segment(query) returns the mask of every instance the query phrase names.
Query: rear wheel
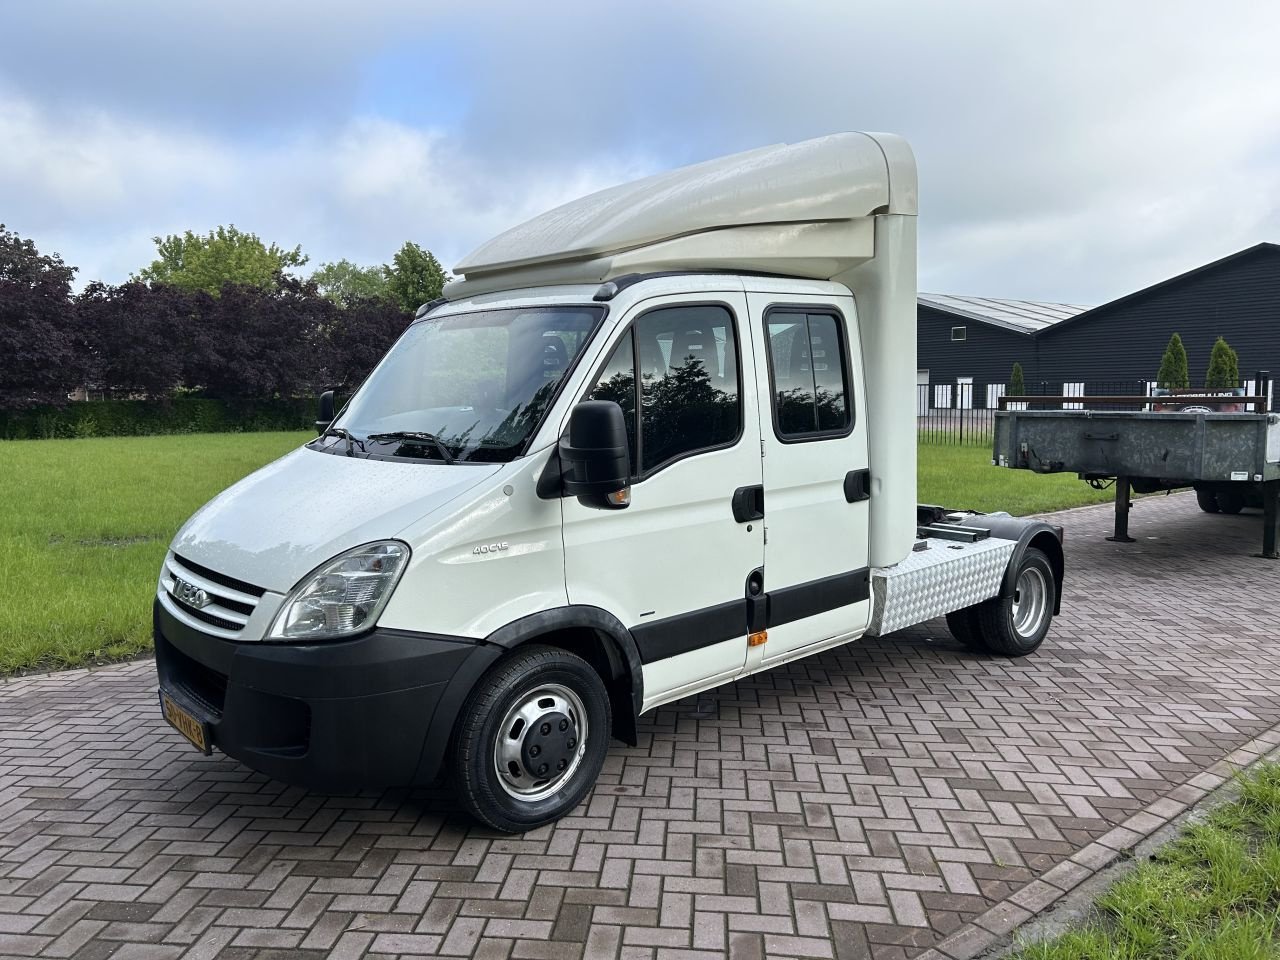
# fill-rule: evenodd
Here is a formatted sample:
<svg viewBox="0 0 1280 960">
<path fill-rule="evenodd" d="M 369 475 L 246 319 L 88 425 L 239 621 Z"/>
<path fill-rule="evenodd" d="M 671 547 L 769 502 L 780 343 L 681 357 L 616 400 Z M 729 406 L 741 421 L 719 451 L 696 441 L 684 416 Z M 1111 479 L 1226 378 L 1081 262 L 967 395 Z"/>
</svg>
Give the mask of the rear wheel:
<svg viewBox="0 0 1280 960">
<path fill-rule="evenodd" d="M 473 690 L 461 716 L 455 740 L 454 762 L 459 800 L 476 819 L 505 832 L 523 832 L 557 820 L 573 810 L 592 788 L 607 753 L 611 718 L 608 692 L 596 671 L 580 657 L 558 648 L 536 645 L 521 648 L 495 665 Z"/>
<path fill-rule="evenodd" d="M 1217 495 L 1212 490 L 1206 489 L 1196 489 L 1196 497 L 1198 505 L 1202 511 L 1209 513 L 1218 513 L 1220 509 Z"/>
<path fill-rule="evenodd" d="M 1217 504 L 1220 512 L 1231 515 L 1239 514 L 1244 506 L 1244 498 L 1242 494 L 1230 489 L 1220 489 L 1216 495 Z"/>
<path fill-rule="evenodd" d="M 954 638 L 964 646 L 971 649 L 983 649 L 978 630 L 975 607 L 968 607 L 948 614 L 946 620 L 948 627 Z"/>
<path fill-rule="evenodd" d="M 1056 602 L 1056 581 L 1048 557 L 1039 549 L 1029 548 L 1022 555 L 1016 572 L 1013 596 L 1004 598 L 996 597 L 973 608 L 978 641 L 982 648 L 990 652 L 1007 656 L 1023 656 L 1034 652 L 1041 644 L 1050 627 Z"/>
</svg>

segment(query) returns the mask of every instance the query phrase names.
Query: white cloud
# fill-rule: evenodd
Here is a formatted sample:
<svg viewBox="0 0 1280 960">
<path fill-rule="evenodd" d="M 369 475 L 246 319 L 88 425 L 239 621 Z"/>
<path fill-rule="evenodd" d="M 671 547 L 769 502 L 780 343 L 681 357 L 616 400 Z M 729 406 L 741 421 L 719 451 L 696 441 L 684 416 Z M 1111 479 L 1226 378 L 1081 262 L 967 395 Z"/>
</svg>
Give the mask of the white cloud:
<svg viewBox="0 0 1280 960">
<path fill-rule="evenodd" d="M 343 258 L 370 263 L 385 262 L 407 238 L 429 246 L 448 266 L 491 235 L 560 202 L 650 171 L 652 163 L 598 158 L 517 181 L 487 173 L 440 130 L 422 130 L 381 119 L 353 118 L 331 131 L 293 137 L 283 143 L 258 147 L 181 131 L 114 122 L 103 114 L 87 114 L 66 127 L 42 116 L 34 104 L 0 97 L 0 140 L 13 148 L 0 153 L 0 192 L 9 226 L 80 268 L 79 284 L 98 279 L 117 282 L 153 258 L 152 236 L 231 223 L 288 247 L 300 242 L 313 264 Z"/>
<path fill-rule="evenodd" d="M 643 5 L 570 0 L 552 7 L 483 0 L 454 8 L 411 0 L 369 2 L 357 17 L 339 0 L 270 4 L 231 0 L 203 12 L 155 1 L 83 10 L 48 1 L 5 10 L 14 28 L 0 31 L 0 188 L 0 215 L 13 227 L 85 268 L 81 278 L 119 279 L 150 257 L 150 235 L 231 222 L 324 259 L 384 260 L 406 238 L 430 245 L 449 264 L 495 231 L 581 192 L 657 169 L 762 144 L 844 129 L 893 129 L 913 142 L 921 168 L 921 282 L 938 291 L 1098 302 L 1264 239 L 1280 240 L 1280 6 L 1244 2 L 1127 4 L 1089 0 L 1058 6 L 926 0 L 898 5 L 830 0 L 782 5 L 764 0 L 654 1 Z"/>
</svg>

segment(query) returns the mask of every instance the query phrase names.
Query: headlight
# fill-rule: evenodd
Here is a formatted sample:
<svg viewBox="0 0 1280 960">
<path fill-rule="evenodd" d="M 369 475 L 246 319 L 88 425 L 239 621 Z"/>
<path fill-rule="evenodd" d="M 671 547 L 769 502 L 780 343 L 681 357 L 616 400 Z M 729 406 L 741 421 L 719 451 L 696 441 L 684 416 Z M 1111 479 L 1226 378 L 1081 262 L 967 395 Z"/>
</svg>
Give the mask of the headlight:
<svg viewBox="0 0 1280 960">
<path fill-rule="evenodd" d="M 284 601 L 267 636 L 268 640 L 312 640 L 333 639 L 351 635 L 373 626 L 389 598 L 408 561 L 410 552 L 408 546 L 395 541 L 383 541 L 358 547 L 341 554 L 299 583 Z"/>
</svg>

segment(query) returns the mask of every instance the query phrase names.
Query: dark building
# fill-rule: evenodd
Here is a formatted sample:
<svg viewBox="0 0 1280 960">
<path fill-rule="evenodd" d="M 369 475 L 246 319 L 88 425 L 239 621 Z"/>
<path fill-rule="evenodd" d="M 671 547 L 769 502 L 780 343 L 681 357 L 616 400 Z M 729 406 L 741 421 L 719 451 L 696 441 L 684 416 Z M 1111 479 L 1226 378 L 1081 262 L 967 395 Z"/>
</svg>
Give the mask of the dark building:
<svg viewBox="0 0 1280 960">
<path fill-rule="evenodd" d="M 930 294 L 918 295 L 918 407 L 993 407 L 996 397 L 1005 393 L 1014 362 L 1021 363 L 1028 386 L 1036 366 L 1036 335 L 1089 309 L 1084 306 L 1067 304 Z"/>
<path fill-rule="evenodd" d="M 955 406 L 964 399 L 957 388 L 972 379 L 972 405 L 986 407 L 1005 390 L 1014 361 L 1021 363 L 1028 391 L 1043 394 L 1141 393 L 1155 377 L 1166 345 L 1173 332 L 1179 333 L 1187 350 L 1192 386 L 1203 384 L 1212 345 L 1220 335 L 1237 351 L 1241 378 L 1251 382 L 1259 369 L 1280 376 L 1280 244 L 1262 243 L 1092 309 L 1067 305 L 921 294 L 918 306 L 919 379 L 928 382 L 930 406 Z"/>
</svg>

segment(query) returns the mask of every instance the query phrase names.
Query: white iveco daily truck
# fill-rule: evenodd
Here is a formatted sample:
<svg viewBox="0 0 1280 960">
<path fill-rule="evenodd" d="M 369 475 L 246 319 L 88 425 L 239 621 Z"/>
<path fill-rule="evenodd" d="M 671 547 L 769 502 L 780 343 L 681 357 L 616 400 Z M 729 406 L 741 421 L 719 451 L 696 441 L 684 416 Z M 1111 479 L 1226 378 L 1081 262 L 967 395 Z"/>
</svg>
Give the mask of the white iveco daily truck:
<svg viewBox="0 0 1280 960">
<path fill-rule="evenodd" d="M 562 817 L 585 797 L 601 768 L 611 736 L 635 743 L 638 715 L 670 701 L 846 643 L 945 615 L 961 642 L 1002 655 L 1028 654 L 1040 644 L 1057 609 L 1063 573 L 1061 529 L 1004 515 L 962 515 L 916 505 L 916 170 L 908 145 L 893 135 L 850 133 L 729 156 L 603 191 L 555 209 L 490 241 L 460 264 L 444 298 L 426 306 L 335 418 L 331 394 L 322 399 L 318 438 L 239 482 L 206 505 L 177 533 L 163 565 L 153 614 L 162 713 L 205 753 L 214 747 L 273 778 L 323 789 L 426 783 L 446 774 L 468 811 L 499 830 L 522 831 Z"/>
</svg>

